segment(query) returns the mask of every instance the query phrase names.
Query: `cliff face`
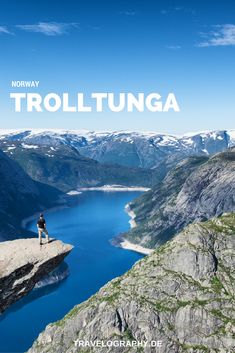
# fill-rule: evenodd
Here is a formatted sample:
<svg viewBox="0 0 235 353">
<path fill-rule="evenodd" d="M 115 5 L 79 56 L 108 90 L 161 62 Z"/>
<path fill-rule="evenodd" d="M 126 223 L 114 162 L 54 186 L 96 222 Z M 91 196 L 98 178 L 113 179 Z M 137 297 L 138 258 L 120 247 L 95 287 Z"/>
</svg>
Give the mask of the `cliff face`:
<svg viewBox="0 0 235 353">
<path fill-rule="evenodd" d="M 4 153 L 0 150 L 0 178 L 1 182 L 0 187 L 0 241 L 13 239 L 25 235 L 26 231 L 23 232 L 21 226 L 21 220 L 37 211 L 49 208 L 56 205 L 59 197 L 62 193 L 58 190 L 52 187 L 33 181 L 16 162 L 12 160 Z"/>
<path fill-rule="evenodd" d="M 122 166 L 115 164 L 102 164 L 97 161 L 87 157 L 82 156 L 73 146 L 61 145 L 55 147 L 47 146 L 41 146 L 27 145 L 16 142 L 0 141 L 0 145 L 4 142 L 4 147 L 10 158 L 19 164 L 26 173 L 35 181 L 55 187 L 63 192 L 67 192 L 82 187 L 88 187 L 101 186 L 107 184 L 119 184 L 127 186 L 144 186 L 148 187 L 158 182 L 160 177 L 158 171 L 140 168 L 134 168 Z"/>
<path fill-rule="evenodd" d="M 0 244 L 0 313 L 4 311 L 9 306 L 32 290 L 36 283 L 46 275 L 57 267 L 69 253 L 72 249 L 72 245 L 64 244 L 59 240 L 52 241 L 48 244 L 45 244 L 40 248 L 39 244 L 37 239 L 19 239 L 21 240 L 7 241 Z"/>
<path fill-rule="evenodd" d="M 204 223 L 192 224 L 174 238 L 148 256 L 136 263 L 134 267 L 124 275 L 111 281 L 87 301 L 75 307 L 62 320 L 50 325 L 41 333 L 28 353 L 65 353 L 82 352 L 109 353 L 140 352 L 153 353 L 157 352 L 166 353 L 232 353 L 235 345 L 235 303 L 234 299 L 235 289 L 235 260 L 234 256 L 235 240 L 235 214 L 220 217 Z M 119 347 L 89 347 L 79 348 L 75 346 L 74 341 L 79 340 L 102 340 L 106 341 L 115 339 L 124 341 L 137 340 L 141 341 L 162 340 L 162 346 L 159 350 L 155 348 Z"/>
<path fill-rule="evenodd" d="M 150 191 L 130 204 L 130 208 L 136 214 L 135 221 L 138 226 L 123 236 L 131 242 L 136 243 L 148 248 L 154 248 L 164 243 L 190 223 L 198 221 L 210 219 L 211 217 L 218 216 L 225 212 L 231 212 L 235 211 L 235 148 L 231 148 L 225 152 L 221 153 L 210 158 L 202 157 L 196 157 L 180 162 L 176 168 L 167 174 L 164 180 Z"/>
</svg>

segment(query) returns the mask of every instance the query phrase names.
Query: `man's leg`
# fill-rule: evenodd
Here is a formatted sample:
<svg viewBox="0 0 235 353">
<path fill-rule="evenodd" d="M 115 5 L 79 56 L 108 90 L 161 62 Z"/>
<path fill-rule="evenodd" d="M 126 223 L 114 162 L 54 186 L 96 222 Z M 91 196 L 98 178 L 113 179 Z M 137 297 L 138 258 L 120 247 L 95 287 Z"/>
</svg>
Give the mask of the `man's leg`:
<svg viewBox="0 0 235 353">
<path fill-rule="evenodd" d="M 39 242 L 41 246 L 42 244 L 42 231 L 43 230 L 39 229 L 38 230 Z"/>
<path fill-rule="evenodd" d="M 46 228 L 44 228 L 44 232 L 46 235 L 46 240 L 48 244 L 49 242 L 49 236 L 48 232 Z"/>
</svg>

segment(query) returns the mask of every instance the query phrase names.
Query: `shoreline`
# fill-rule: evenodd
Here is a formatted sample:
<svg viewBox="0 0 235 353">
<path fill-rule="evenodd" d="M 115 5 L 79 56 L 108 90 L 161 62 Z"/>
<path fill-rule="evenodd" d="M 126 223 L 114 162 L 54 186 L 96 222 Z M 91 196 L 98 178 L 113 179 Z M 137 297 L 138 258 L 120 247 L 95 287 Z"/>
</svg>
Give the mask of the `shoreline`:
<svg viewBox="0 0 235 353">
<path fill-rule="evenodd" d="M 69 203 L 70 197 L 79 195 L 82 192 L 78 192 L 74 190 L 68 192 L 61 196 L 58 200 L 58 204 L 54 206 L 44 210 L 40 210 L 29 216 L 22 219 L 21 223 L 21 227 L 24 229 L 26 229 L 27 224 L 33 220 L 35 219 L 37 220 L 40 213 L 50 213 L 59 210 L 63 209 L 68 208 L 70 207 Z"/>
<path fill-rule="evenodd" d="M 83 191 L 101 191 L 106 192 L 121 191 L 119 192 L 126 191 L 144 191 L 142 192 L 148 191 L 151 189 L 149 188 L 144 187 L 132 186 L 128 187 L 120 185 L 102 185 L 104 186 L 96 187 L 92 187 L 78 188 L 80 189 L 70 191 L 68 194 L 72 192 L 73 194 L 77 194 L 82 192 Z"/>
<path fill-rule="evenodd" d="M 82 194 L 79 190 L 88 191 L 101 191 L 105 192 L 114 191 L 146 191 L 150 189 L 138 187 L 124 188 L 118 188 L 114 187 L 106 189 L 100 187 L 98 188 L 84 188 L 77 190 L 72 190 L 66 194 L 64 198 L 65 202 L 64 204 L 58 205 L 50 208 L 43 211 L 39 211 L 25 218 L 21 222 L 21 228 L 26 229 L 28 223 L 34 220 L 36 221 L 40 212 L 49 213 L 53 212 L 70 207 L 66 199 L 67 194 L 68 198 Z M 137 244 L 132 243 L 126 239 L 120 237 L 116 237 L 112 239 L 112 245 L 119 247 L 126 250 L 130 250 L 144 255 L 148 255 L 152 253 L 155 249 L 149 249 Z M 126 204 L 124 209 L 131 219 L 129 220 L 130 228 L 135 228 L 137 225 L 134 219 L 136 216 L 134 212 L 130 208 L 129 204 L 130 203 Z M 35 233 L 36 235 L 36 230 Z"/>
<path fill-rule="evenodd" d="M 132 243 L 128 240 L 124 238 L 120 235 L 119 237 L 113 239 L 112 244 L 126 250 L 130 250 L 144 255 L 148 255 L 152 253 L 154 250 L 155 249 L 146 248 L 140 245 Z M 125 211 L 129 216 L 131 218 L 129 221 L 130 227 L 131 229 L 137 227 L 137 224 L 135 220 L 136 215 L 132 209 L 131 211 L 130 204 L 131 203 L 129 203 L 125 205 Z"/>
<path fill-rule="evenodd" d="M 72 190 L 68 192 L 67 191 L 66 195 L 71 196 L 76 196 L 80 194 L 82 194 L 82 192 L 76 190 Z"/>
<path fill-rule="evenodd" d="M 39 211 L 28 217 L 24 218 L 21 222 L 21 227 L 24 229 L 26 229 L 27 224 L 35 219 L 36 221 L 38 218 L 40 213 L 48 213 L 56 211 L 62 209 L 70 207 L 67 205 L 62 206 L 61 204 L 61 206 L 57 206 L 47 209 L 43 211 Z"/>
<path fill-rule="evenodd" d="M 32 221 L 38 219 L 40 213 L 50 213 L 61 209 L 68 208 L 69 206 L 66 202 L 65 203 L 60 205 L 54 206 L 48 209 L 43 210 L 40 210 L 29 216 L 23 219 L 22 219 L 21 223 L 21 227 L 24 229 L 26 229 L 27 224 Z"/>
<path fill-rule="evenodd" d="M 129 241 L 125 239 L 120 239 L 119 246 L 124 249 L 129 250 L 131 250 L 140 253 L 144 255 L 148 255 L 152 253 L 154 250 L 155 249 L 151 249 L 143 247 L 143 246 L 132 243 Z"/>
</svg>

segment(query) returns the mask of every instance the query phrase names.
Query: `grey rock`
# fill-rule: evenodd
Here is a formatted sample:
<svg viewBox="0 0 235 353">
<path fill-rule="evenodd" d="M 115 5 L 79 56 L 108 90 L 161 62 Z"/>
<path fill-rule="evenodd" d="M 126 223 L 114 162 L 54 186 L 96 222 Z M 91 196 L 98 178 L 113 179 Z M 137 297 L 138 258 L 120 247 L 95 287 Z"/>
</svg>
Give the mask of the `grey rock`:
<svg viewBox="0 0 235 353">
<path fill-rule="evenodd" d="M 192 224 L 174 238 L 148 256 L 136 263 L 131 270 L 124 275 L 111 281 L 87 301 L 75 307 L 61 320 L 47 326 L 27 353 L 71 353 L 76 352 L 115 353 L 138 352 L 153 353 L 157 352 L 166 353 L 233 353 L 235 344 L 235 303 L 234 299 L 235 287 L 235 260 L 234 256 L 235 238 L 235 214 L 213 219 L 204 223 Z M 98 340 L 108 341 L 117 339 L 129 342 L 134 340 L 145 341 L 162 340 L 162 347 L 158 349 L 149 347 L 138 348 L 118 347 L 76 347 L 74 341 L 79 340 L 93 341 Z"/>
<path fill-rule="evenodd" d="M 0 243 L 0 314 L 12 304 L 28 293 L 33 289 L 37 282 L 41 280 L 45 275 L 49 273 L 57 267 L 69 253 L 72 249 L 72 245 L 65 244 L 57 240 L 52 240 L 49 244 L 44 244 L 40 247 L 38 239 L 17 239 L 19 240 L 8 241 Z"/>
<path fill-rule="evenodd" d="M 56 284 L 61 282 L 68 277 L 70 273 L 68 264 L 66 262 L 62 262 L 60 265 L 50 272 L 43 277 L 38 281 L 34 287 L 35 290 L 39 288 L 46 287 Z"/>
<path fill-rule="evenodd" d="M 186 160 L 181 161 L 174 169 L 169 172 L 163 181 L 139 198 L 130 203 L 129 208 L 136 214 L 135 221 L 137 226 L 122 236 L 133 243 L 139 244 L 148 248 L 154 248 L 164 243 L 190 223 L 209 219 L 214 216 L 218 216 L 225 212 L 235 212 L 235 147 L 211 157 L 192 157 Z"/>
</svg>

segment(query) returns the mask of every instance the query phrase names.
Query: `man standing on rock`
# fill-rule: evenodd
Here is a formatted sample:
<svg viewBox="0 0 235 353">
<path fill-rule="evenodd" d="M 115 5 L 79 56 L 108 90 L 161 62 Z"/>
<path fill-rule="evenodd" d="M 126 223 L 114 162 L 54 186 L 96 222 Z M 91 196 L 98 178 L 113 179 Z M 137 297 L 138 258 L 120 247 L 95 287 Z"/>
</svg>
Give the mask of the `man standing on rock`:
<svg viewBox="0 0 235 353">
<path fill-rule="evenodd" d="M 43 214 L 40 214 L 40 218 L 38 219 L 37 226 L 38 230 L 39 240 L 40 245 L 42 245 L 42 234 L 45 233 L 46 235 L 46 239 L 48 244 L 49 242 L 49 236 L 48 232 L 46 228 L 46 222 L 43 216 Z"/>
</svg>

